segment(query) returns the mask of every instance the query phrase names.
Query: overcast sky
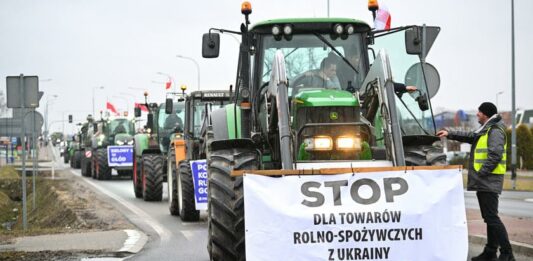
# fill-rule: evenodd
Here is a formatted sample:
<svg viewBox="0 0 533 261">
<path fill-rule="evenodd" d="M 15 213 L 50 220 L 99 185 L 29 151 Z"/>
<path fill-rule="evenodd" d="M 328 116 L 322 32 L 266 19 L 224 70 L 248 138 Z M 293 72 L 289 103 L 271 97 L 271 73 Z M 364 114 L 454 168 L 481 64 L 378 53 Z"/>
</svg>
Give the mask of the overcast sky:
<svg viewBox="0 0 533 261">
<path fill-rule="evenodd" d="M 107 98 L 119 109 L 125 109 L 128 102 L 131 111 L 133 101 L 142 101 L 142 90 L 148 90 L 153 101 L 163 101 L 165 86 L 151 81 L 166 81 L 166 77 L 155 73 L 160 72 L 172 75 L 177 85 L 186 84 L 191 91 L 197 87 L 197 71 L 193 62 L 174 57 L 179 54 L 193 58 L 200 64 L 201 89 L 223 89 L 234 83 L 238 48 L 237 40 L 227 35 L 221 35 L 221 54 L 219 59 L 201 59 L 201 36 L 211 27 L 238 29 L 243 18 L 240 12 L 240 1 L 232 0 L 181 1 L 175 0 L 0 0 L 0 79 L 17 74 L 37 75 L 42 79 L 53 80 L 40 82 L 40 89 L 46 92 L 40 107 L 44 109 L 47 96 L 58 95 L 57 99 L 50 102 L 50 121 L 61 120 L 61 114 L 74 114 L 75 120 L 81 120 L 92 111 L 92 94 L 95 90 L 97 112 L 104 107 Z M 496 92 L 503 91 L 499 98 L 500 110 L 511 110 L 511 6 L 509 0 L 415 0 L 383 0 L 392 14 L 392 26 L 424 24 L 441 26 L 441 32 L 427 59 L 438 68 L 441 78 L 441 89 L 432 101 L 435 108 L 474 110 L 483 101 L 496 101 Z M 517 107 L 533 109 L 533 84 L 527 80 L 533 67 L 533 30 L 529 27 L 533 26 L 533 0 L 515 0 L 516 74 Z M 263 0 L 252 2 L 253 11 L 251 18 L 252 23 L 271 18 L 292 17 L 327 17 L 327 0 Z M 330 13 L 332 17 L 349 17 L 371 22 L 371 15 L 364 0 L 330 0 Z M 0 89 L 5 90 L 5 80 L 0 80 Z M 62 125 L 54 124 L 51 129 L 59 129 Z"/>
</svg>

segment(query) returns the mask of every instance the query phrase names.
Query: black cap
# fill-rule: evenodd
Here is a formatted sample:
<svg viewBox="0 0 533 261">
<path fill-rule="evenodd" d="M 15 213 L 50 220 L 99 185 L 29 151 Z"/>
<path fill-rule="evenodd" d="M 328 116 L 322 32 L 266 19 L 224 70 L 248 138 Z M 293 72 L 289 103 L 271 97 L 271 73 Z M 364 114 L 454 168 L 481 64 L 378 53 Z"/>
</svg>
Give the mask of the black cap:
<svg viewBox="0 0 533 261">
<path fill-rule="evenodd" d="M 484 114 L 488 117 L 492 117 L 493 115 L 498 113 L 497 108 L 493 103 L 489 102 L 485 102 L 481 104 L 478 109 L 480 112 Z"/>
</svg>

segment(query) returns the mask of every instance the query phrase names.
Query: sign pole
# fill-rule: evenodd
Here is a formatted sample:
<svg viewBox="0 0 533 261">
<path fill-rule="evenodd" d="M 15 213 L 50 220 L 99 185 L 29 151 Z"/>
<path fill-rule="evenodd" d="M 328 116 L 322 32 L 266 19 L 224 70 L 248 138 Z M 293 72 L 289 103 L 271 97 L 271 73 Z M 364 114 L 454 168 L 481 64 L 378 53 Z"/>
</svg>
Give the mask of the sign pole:
<svg viewBox="0 0 533 261">
<path fill-rule="evenodd" d="M 21 137 L 22 147 L 22 201 L 23 207 L 22 205 L 23 211 L 23 230 L 26 231 L 27 229 L 27 209 L 26 174 L 26 165 L 25 167 L 26 162 L 25 157 L 26 159 L 26 150 L 25 127 L 24 120 L 25 116 L 24 101 L 24 92 L 25 94 L 24 85 L 24 78 L 23 74 L 20 74 L 19 85 L 21 89 L 21 107 L 23 118 L 22 116 L 23 123 L 21 127 L 22 129 Z"/>
<path fill-rule="evenodd" d="M 32 204 L 32 210 L 35 210 L 36 206 L 36 178 L 37 166 L 38 152 L 36 144 L 36 138 L 35 127 L 36 129 L 35 108 L 31 111 L 33 112 L 32 135 L 32 145 L 34 153 L 33 154 L 33 163 L 32 184 L 32 195 L 33 199 Z"/>
</svg>

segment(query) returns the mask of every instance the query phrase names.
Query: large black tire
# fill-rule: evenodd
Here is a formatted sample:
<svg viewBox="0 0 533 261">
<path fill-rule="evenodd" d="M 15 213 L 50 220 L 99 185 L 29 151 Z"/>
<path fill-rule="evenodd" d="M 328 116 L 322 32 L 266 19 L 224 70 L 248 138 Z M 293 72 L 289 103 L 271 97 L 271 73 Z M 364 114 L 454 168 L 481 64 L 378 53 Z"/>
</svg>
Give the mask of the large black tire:
<svg viewBox="0 0 533 261">
<path fill-rule="evenodd" d="M 91 158 L 87 158 L 84 154 L 84 151 L 83 154 L 81 156 L 81 175 L 86 177 L 91 175 L 92 168 L 91 167 Z"/>
<path fill-rule="evenodd" d="M 75 157 L 75 151 L 70 157 L 70 167 L 74 169 L 75 167 L 74 162 L 75 164 L 75 160 L 74 155 Z"/>
<path fill-rule="evenodd" d="M 442 166 L 447 165 L 446 159 L 446 155 L 443 153 L 442 149 L 434 146 L 428 145 L 421 145 L 419 146 L 409 146 L 404 148 L 405 160 L 407 166 Z"/>
<path fill-rule="evenodd" d="M 69 162 L 69 155 L 68 151 L 65 151 L 63 154 L 63 158 L 64 164 L 68 164 Z"/>
<path fill-rule="evenodd" d="M 170 214 L 175 216 L 179 215 L 179 200 L 178 196 L 177 175 L 175 160 L 175 150 L 173 146 L 172 146 L 169 151 L 167 162 L 167 179 L 169 198 L 169 208 Z"/>
<path fill-rule="evenodd" d="M 163 187 L 163 174 L 164 176 L 163 167 L 164 165 L 163 160 L 163 156 L 155 154 L 146 154 L 142 156 L 142 166 L 143 188 L 143 199 L 146 201 L 161 201 L 163 192 L 162 185 Z"/>
<path fill-rule="evenodd" d="M 211 151 L 208 163 L 208 176 L 209 174 L 208 189 L 209 198 L 208 205 L 208 234 L 209 238 L 208 245 L 208 249 L 211 260 L 245 260 L 244 207 L 244 201 L 242 177 L 230 177 L 231 170 L 256 169 L 259 163 L 258 154 L 255 150 L 240 148 L 233 148 L 231 149 L 224 149 L 215 151 Z"/>
<path fill-rule="evenodd" d="M 98 149 L 96 152 L 96 161 L 97 165 L 96 174 L 98 180 L 110 180 L 112 176 L 112 169 L 108 167 L 107 154 L 107 149 L 103 148 L 105 149 Z"/>
<path fill-rule="evenodd" d="M 142 167 L 142 161 L 138 159 L 140 158 L 134 156 L 134 160 L 133 165 L 134 166 L 133 173 L 133 179 L 132 177 L 133 183 L 133 187 L 136 198 L 141 198 L 143 197 L 143 193 L 142 188 L 143 190 L 142 181 L 142 175 L 141 171 Z"/>
<path fill-rule="evenodd" d="M 73 160 L 74 168 L 76 169 L 80 169 L 81 167 L 82 152 L 78 150 L 74 152 L 73 156 Z"/>
<path fill-rule="evenodd" d="M 193 222 L 198 221 L 200 216 L 200 212 L 196 209 L 195 204 L 195 200 L 194 185 L 190 165 L 189 161 L 185 160 L 180 162 L 179 167 L 179 184 L 178 188 L 179 202 L 180 209 L 179 214 L 182 221 L 189 222 Z"/>
</svg>

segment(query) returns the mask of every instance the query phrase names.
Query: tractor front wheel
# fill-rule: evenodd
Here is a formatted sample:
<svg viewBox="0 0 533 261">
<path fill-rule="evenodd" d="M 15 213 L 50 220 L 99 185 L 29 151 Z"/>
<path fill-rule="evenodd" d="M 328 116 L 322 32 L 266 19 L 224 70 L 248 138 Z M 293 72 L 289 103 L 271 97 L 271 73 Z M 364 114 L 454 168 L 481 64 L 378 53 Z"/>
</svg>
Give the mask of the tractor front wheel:
<svg viewBox="0 0 533 261">
<path fill-rule="evenodd" d="M 139 158 L 134 156 L 133 168 L 133 179 L 132 177 L 133 183 L 133 187 L 136 198 L 140 198 L 143 197 L 143 192 L 142 175 L 141 171 L 142 167 L 142 160 L 139 160 Z"/>
<path fill-rule="evenodd" d="M 175 150 L 172 146 L 169 152 L 167 163 L 167 179 L 169 198 L 169 210 L 171 214 L 175 216 L 179 215 L 179 200 L 177 190 L 177 181 L 178 181 L 177 177 L 175 159 Z"/>
<path fill-rule="evenodd" d="M 98 149 L 96 153 L 97 157 L 96 159 L 97 169 L 97 178 L 100 180 L 107 180 L 111 179 L 112 172 L 111 174 L 112 169 L 108 167 L 107 156 L 107 149 Z"/>
<path fill-rule="evenodd" d="M 161 201 L 162 199 L 163 171 L 163 158 L 161 155 L 151 154 L 147 154 L 142 156 L 142 173 L 143 195 L 143 199 L 146 201 Z"/>
<path fill-rule="evenodd" d="M 208 248 L 211 260 L 245 260 L 244 210 L 243 177 L 233 177 L 230 175 L 232 170 L 250 170 L 257 169 L 259 162 L 258 152 L 252 149 L 238 148 L 231 148 L 212 151 L 208 160 L 208 173 L 209 177 L 208 186 L 208 193 L 209 197 L 208 206 L 208 233 L 209 237 Z"/>
<path fill-rule="evenodd" d="M 189 161 L 180 161 L 179 168 L 179 183 L 178 190 L 180 211 L 179 214 L 182 221 L 191 222 L 198 221 L 200 216 L 199 210 L 196 210 L 195 204 L 195 200 L 194 185 L 190 165 Z"/>
</svg>

